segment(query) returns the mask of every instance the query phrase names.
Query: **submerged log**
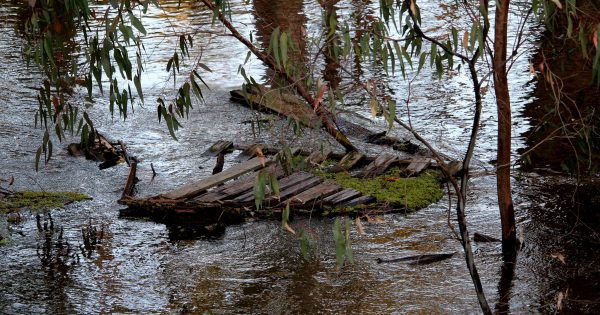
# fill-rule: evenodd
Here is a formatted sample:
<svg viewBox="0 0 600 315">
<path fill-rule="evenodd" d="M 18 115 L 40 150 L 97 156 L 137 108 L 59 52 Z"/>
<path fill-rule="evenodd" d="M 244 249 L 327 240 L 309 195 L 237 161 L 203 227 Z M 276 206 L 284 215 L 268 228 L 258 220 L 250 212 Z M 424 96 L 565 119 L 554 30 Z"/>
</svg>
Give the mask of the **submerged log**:
<svg viewBox="0 0 600 315">
<path fill-rule="evenodd" d="M 429 254 L 424 254 L 420 255 L 404 257 L 393 259 L 388 260 L 380 258 L 377 259 L 377 263 L 388 263 L 405 262 L 412 265 L 423 265 L 432 263 L 448 259 L 454 256 L 456 252 L 451 253 Z"/>
<path fill-rule="evenodd" d="M 275 113 L 283 116 L 292 118 L 298 123 L 311 128 L 318 128 L 322 125 L 320 117 L 300 100 L 289 94 L 283 93 L 279 90 L 270 90 L 261 86 L 252 88 L 251 92 L 240 90 L 234 90 L 230 92 L 231 96 L 233 100 L 258 110 Z"/>
<path fill-rule="evenodd" d="M 404 140 L 391 137 L 387 136 L 387 132 L 385 131 L 378 133 L 373 133 L 367 137 L 366 142 L 373 144 L 390 146 L 395 150 L 405 152 L 410 154 L 414 154 L 419 152 L 420 148 L 418 145 L 414 144 L 409 140 Z"/>
<path fill-rule="evenodd" d="M 122 154 L 124 159 L 127 164 L 127 165 L 131 167 L 131 160 L 129 155 L 127 151 L 126 145 L 125 144 L 122 140 L 118 140 L 119 146 L 120 144 Z"/>
</svg>

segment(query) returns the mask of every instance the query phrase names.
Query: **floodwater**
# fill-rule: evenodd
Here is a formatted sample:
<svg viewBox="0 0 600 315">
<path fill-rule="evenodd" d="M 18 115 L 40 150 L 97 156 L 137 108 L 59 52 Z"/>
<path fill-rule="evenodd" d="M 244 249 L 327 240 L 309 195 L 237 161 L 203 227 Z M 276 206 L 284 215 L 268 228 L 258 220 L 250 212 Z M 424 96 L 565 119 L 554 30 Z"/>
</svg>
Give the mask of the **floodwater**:
<svg viewBox="0 0 600 315">
<path fill-rule="evenodd" d="M 36 174 L 33 161 L 43 133 L 33 125 L 37 103 L 35 95 L 43 76 L 25 65 L 20 54 L 19 17 L 28 8 L 19 1 L 4 1 L 0 6 L 0 48 L 5 66 L 0 69 L 0 179 L 15 177 L 14 189 L 71 190 L 88 194 L 93 200 L 68 205 L 43 216 L 42 221 L 54 227 L 38 233 L 34 214 L 23 213 L 24 221 L 11 225 L 0 219 L 0 232 L 9 242 L 0 248 L 0 312 L 10 314 L 51 313 L 265 313 L 347 313 L 370 314 L 405 313 L 477 313 L 479 309 L 460 246 L 448 225 L 448 198 L 415 213 L 387 215 L 376 222 L 366 223 L 364 236 L 352 231 L 353 264 L 336 269 L 331 219 L 297 219 L 291 226 L 309 231 L 314 243 L 315 259 L 308 261 L 302 259 L 297 238 L 280 228 L 280 222 L 258 221 L 218 229 L 208 236 L 148 221 L 119 218 L 117 202 L 128 172 L 123 165 L 100 171 L 96 163 L 67 155 L 65 142 L 55 145 L 55 157 Z M 162 9 L 151 9 L 144 22 L 151 37 L 146 40 L 144 84 L 146 104 L 134 107 L 126 121 L 111 117 L 103 100 L 89 109 L 97 128 L 112 139 L 124 139 L 133 155 L 140 157 L 138 195 L 154 195 L 209 174 L 214 162 L 199 156 L 215 140 L 253 141 L 305 143 L 303 139 L 317 139 L 326 145 L 334 145 L 329 138 L 310 131 L 303 137 L 292 137 L 285 123 L 275 122 L 272 128 L 256 131 L 249 122 L 259 115 L 228 100 L 228 90 L 238 88 L 243 81 L 236 73 L 247 51 L 218 27 L 210 28 L 211 16 L 200 4 L 178 4 L 174 1 L 161 1 Z M 561 299 L 563 310 L 589 314 L 600 308 L 600 241 L 593 207 L 599 203 L 596 192 L 580 189 L 574 196 L 572 182 L 567 178 L 515 171 L 514 186 L 518 223 L 525 241 L 512 275 L 503 271 L 499 245 L 495 243 L 474 244 L 476 258 L 487 298 L 493 304 L 502 299 L 512 313 L 555 312 Z M 464 72 L 451 73 L 438 80 L 426 69 L 411 83 L 410 104 L 411 120 L 416 129 L 423 131 L 432 144 L 458 158 L 465 148 L 473 106 L 469 80 Z M 206 102 L 196 102 L 176 141 L 171 140 L 166 127 L 156 122 L 154 98 L 174 96 L 173 83 L 163 69 L 178 45 L 177 38 L 168 36 L 170 32 L 196 32 L 194 50 L 213 71 L 201 73 L 212 89 L 204 91 Z M 492 163 L 495 153 L 495 110 L 491 88 L 487 93 L 467 212 L 470 231 L 499 236 L 500 230 Z M 254 1 L 254 5 L 233 0 L 232 15 L 242 34 L 253 32 L 257 43 L 267 43 L 272 25 L 304 26 L 308 33 L 322 30 L 320 12 L 315 2 L 287 1 Z M 528 129 L 528 120 L 519 113 L 533 101 L 526 54 L 513 67 L 510 78 L 514 113 L 514 149 L 525 147 L 520 135 Z M 368 1 L 340 1 L 336 6 L 337 14 L 351 25 L 361 26 L 379 13 Z M 452 259 L 428 265 L 376 264 L 376 258 L 391 259 L 415 254 L 458 251 Z M 452 0 L 423 6 L 423 14 L 436 18 L 429 28 L 434 31 L 453 20 Z M 383 81 L 384 87 L 403 105 L 408 91 L 408 82 L 396 76 Z M 246 66 L 247 72 L 262 81 L 269 75 L 261 64 L 252 58 Z M 82 229 L 102 230 L 102 238 L 96 246 L 85 246 Z M 370 111 L 357 96 L 346 110 L 368 117 Z M 379 78 L 382 68 L 364 64 L 361 69 L 362 78 Z M 370 121 L 356 120 L 371 128 L 384 128 L 384 121 L 378 118 Z M 533 23 L 524 29 L 534 38 L 537 30 Z M 312 50 L 309 41 L 298 45 L 304 53 Z M 83 93 L 76 93 L 70 102 L 83 103 Z M 152 180 L 151 162 L 159 174 Z M 226 166 L 232 164 L 235 154 L 228 156 Z M 504 284 L 508 274 L 513 286 Z M 185 61 L 184 66 L 188 70 L 193 61 Z M 302 31 L 292 35 L 301 39 Z M 531 41 L 524 48 L 534 48 Z"/>
</svg>

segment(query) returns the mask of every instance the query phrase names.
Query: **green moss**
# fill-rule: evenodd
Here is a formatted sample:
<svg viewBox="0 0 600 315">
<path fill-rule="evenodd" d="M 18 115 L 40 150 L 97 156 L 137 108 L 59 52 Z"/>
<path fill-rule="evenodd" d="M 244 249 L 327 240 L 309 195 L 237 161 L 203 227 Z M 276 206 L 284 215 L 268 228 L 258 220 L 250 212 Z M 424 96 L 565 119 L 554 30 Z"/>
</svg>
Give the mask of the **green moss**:
<svg viewBox="0 0 600 315">
<path fill-rule="evenodd" d="M 73 202 L 85 200 L 91 198 L 83 194 L 75 192 L 43 192 L 25 191 L 23 192 L 18 192 L 13 195 L 0 200 L 0 211 L 8 213 L 21 209 L 40 210 L 59 207 Z"/>
<path fill-rule="evenodd" d="M 327 179 L 332 180 L 344 188 L 352 188 L 376 198 L 379 203 L 387 203 L 393 206 L 399 206 L 404 207 L 409 210 L 417 210 L 425 207 L 441 199 L 443 192 L 440 185 L 441 174 L 437 171 L 433 170 L 427 170 L 417 177 L 401 178 L 401 170 L 396 167 L 389 170 L 385 173 L 372 179 L 365 179 L 352 177 L 349 173 L 331 173 L 317 172 L 317 175 Z"/>
<path fill-rule="evenodd" d="M 6 239 L 0 239 L 0 246 L 6 245 Z"/>
</svg>

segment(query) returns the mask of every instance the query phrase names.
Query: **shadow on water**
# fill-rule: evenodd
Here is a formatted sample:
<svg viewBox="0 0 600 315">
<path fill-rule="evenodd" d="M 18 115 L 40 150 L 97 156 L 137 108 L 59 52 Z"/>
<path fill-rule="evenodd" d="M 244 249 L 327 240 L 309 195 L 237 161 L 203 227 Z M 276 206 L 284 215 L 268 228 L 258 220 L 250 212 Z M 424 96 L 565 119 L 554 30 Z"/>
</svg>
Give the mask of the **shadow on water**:
<svg viewBox="0 0 600 315">
<path fill-rule="evenodd" d="M 313 259 L 303 260 L 297 237 L 281 230 L 279 221 L 246 222 L 230 226 L 164 225 L 150 221 L 119 218 L 117 201 L 128 172 L 122 166 L 100 171 L 94 163 L 67 156 L 65 149 L 57 149 L 57 157 L 39 173 L 32 172 L 32 158 L 40 141 L 40 133 L 30 125 L 36 108 L 35 91 L 42 76 L 20 64 L 19 37 L 12 31 L 23 6 L 14 1 L 1 3 L 0 49 L 11 68 L 0 68 L 1 85 L 7 92 L 0 96 L 0 177 L 15 175 L 18 189 L 77 190 L 91 195 L 95 199 L 57 209 L 43 219 L 39 233 L 34 214 L 25 214 L 23 223 L 0 227 L 3 233 L 14 229 L 7 246 L 0 246 L 0 311 L 8 313 L 199 313 L 209 310 L 219 313 L 466 313 L 479 311 L 462 255 L 424 266 L 401 264 L 376 264 L 378 258 L 386 259 L 437 252 L 462 252 L 447 224 L 448 199 L 408 215 L 391 215 L 366 223 L 364 236 L 352 230 L 354 263 L 339 270 L 335 267 L 335 246 L 331 231 L 331 220 L 297 219 L 291 225 L 310 231 Z M 576 187 L 563 178 L 524 173 L 514 180 L 519 224 L 524 227 L 524 245 L 515 263 L 503 263 L 497 243 L 476 244 L 477 259 L 487 295 L 499 313 L 556 312 L 560 295 L 563 310 L 590 314 L 599 307 L 600 271 L 597 261 L 600 254 L 598 189 L 592 186 Z M 205 104 L 198 104 L 179 134 L 180 142 L 172 142 L 164 127 L 147 123 L 155 120 L 154 108 L 139 107 L 125 123 L 108 116 L 102 102 L 89 110 L 103 130 L 110 130 L 112 136 L 127 140 L 128 147 L 141 157 L 138 190 L 145 195 L 158 194 L 209 173 L 214 163 L 197 158 L 210 144 L 221 138 L 253 141 L 250 128 L 242 122 L 255 114 L 227 101 L 228 88 L 237 88 L 243 81 L 234 75 L 247 50 L 232 43 L 228 37 L 208 34 L 194 48 L 204 47 L 203 59 L 214 71 L 205 78 L 213 87 Z M 438 146 L 460 152 L 464 145 L 470 105 L 468 81 L 459 73 L 450 74 L 441 81 L 432 81 L 433 74 L 423 69 L 424 78 L 412 83 L 413 124 Z M 256 1 L 253 7 L 236 2 L 232 9 L 245 35 L 256 27 L 256 38 L 266 46 L 275 24 L 286 22 L 303 47 L 301 25 L 324 31 L 317 2 Z M 494 177 L 474 175 L 467 216 L 473 231 L 499 236 Z M 177 1 L 160 1 L 166 9 L 151 11 L 147 28 L 151 34 L 171 26 L 180 29 L 211 25 L 208 12 L 193 5 L 177 10 Z M 149 76 L 145 86 L 150 100 L 166 92 L 172 83 L 164 83 L 164 65 L 177 41 L 160 37 L 145 41 L 150 60 L 146 66 Z M 376 12 L 371 1 L 336 1 L 328 10 L 358 28 L 365 27 Z M 491 110 L 484 115 L 477 165 L 479 173 L 492 168 L 487 162 L 494 157 L 494 114 Z M 514 67 L 523 71 L 513 74 L 515 108 L 520 111 L 532 98 L 526 84 L 527 61 Z M 357 75 L 367 78 L 378 77 L 379 66 L 352 61 Z M 392 79 L 383 82 L 403 104 L 407 81 Z M 266 68 L 251 61 L 248 70 L 256 77 L 264 76 Z M 422 5 L 423 15 L 437 14 L 439 7 Z M 517 132 L 527 128 L 527 119 L 518 116 Z M 149 162 L 154 163 L 159 175 L 152 181 Z M 354 106 L 358 113 L 369 116 L 369 108 Z M 486 95 L 487 108 L 493 108 L 493 96 Z M 322 55 L 317 61 L 324 66 L 331 64 Z M 338 80 L 334 68 L 329 82 Z M 360 95 L 350 100 L 360 104 Z M 442 18 L 435 25 L 447 25 Z M 227 157 L 226 167 L 235 161 Z"/>
</svg>

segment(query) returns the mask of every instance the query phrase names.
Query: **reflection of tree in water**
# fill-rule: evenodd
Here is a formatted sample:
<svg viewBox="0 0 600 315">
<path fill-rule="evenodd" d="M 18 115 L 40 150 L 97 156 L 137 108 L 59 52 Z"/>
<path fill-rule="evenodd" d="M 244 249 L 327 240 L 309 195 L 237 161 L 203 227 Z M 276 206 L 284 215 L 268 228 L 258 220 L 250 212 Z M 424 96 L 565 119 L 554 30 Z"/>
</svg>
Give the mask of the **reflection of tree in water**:
<svg viewBox="0 0 600 315">
<path fill-rule="evenodd" d="M 329 21 L 334 18 L 337 22 L 336 25 L 339 24 L 336 5 L 340 0 L 332 0 L 321 3 L 324 10 L 324 28 L 323 32 L 326 36 L 326 47 L 324 50 L 324 54 L 325 66 L 323 70 L 323 77 L 329 84 L 332 89 L 337 89 L 341 80 L 339 73 L 339 63 L 334 56 L 336 55 L 335 46 L 340 47 L 340 40 L 335 37 L 335 29 L 331 29 Z"/>
<path fill-rule="evenodd" d="M 301 68 L 307 65 L 306 52 L 307 48 L 305 24 L 307 19 L 303 12 L 303 1 L 299 0 L 286 1 L 284 0 L 254 0 L 254 14 L 256 18 L 256 23 L 257 37 L 265 52 L 269 46 L 270 40 L 274 29 L 278 27 L 283 31 L 289 32 L 297 49 L 288 53 L 291 64 L 296 66 L 299 73 L 307 73 Z M 283 80 L 276 80 L 275 75 L 271 70 L 267 70 L 267 81 L 278 81 L 282 85 L 289 85 Z"/>
<path fill-rule="evenodd" d="M 67 288 L 73 285 L 73 281 L 70 276 L 74 268 L 78 263 L 79 259 L 78 255 L 74 252 L 71 246 L 63 237 L 63 228 L 56 227 L 49 211 L 44 216 L 43 221 L 39 213 L 37 216 L 37 223 L 38 231 L 43 237 L 42 243 L 37 248 L 37 256 L 39 257 L 44 274 L 45 286 L 49 293 L 47 298 L 53 312 L 71 312 L 73 309 L 69 302 L 69 298 L 67 294 Z"/>
</svg>

